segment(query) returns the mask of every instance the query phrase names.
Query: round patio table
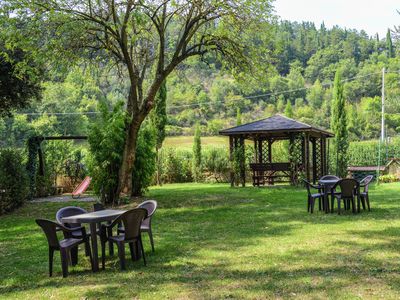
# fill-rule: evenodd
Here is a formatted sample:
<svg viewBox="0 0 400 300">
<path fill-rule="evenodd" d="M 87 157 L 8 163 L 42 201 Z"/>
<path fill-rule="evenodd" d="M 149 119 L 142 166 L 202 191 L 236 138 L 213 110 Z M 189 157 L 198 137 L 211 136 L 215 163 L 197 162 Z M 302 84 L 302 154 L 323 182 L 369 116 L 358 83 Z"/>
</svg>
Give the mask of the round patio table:
<svg viewBox="0 0 400 300">
<path fill-rule="evenodd" d="M 94 212 L 87 213 L 66 217 L 62 218 L 62 223 L 80 223 L 84 224 L 85 223 L 89 224 L 91 235 L 90 233 L 92 247 L 93 267 L 93 271 L 95 272 L 99 270 L 98 246 L 97 239 L 96 228 L 97 224 L 103 222 L 107 221 L 111 221 L 115 219 L 125 212 L 124 210 L 120 210 L 106 209 L 107 210 L 102 210 Z"/>
<path fill-rule="evenodd" d="M 328 197 L 331 191 L 331 189 L 340 179 L 340 178 L 338 179 L 322 179 L 318 181 L 319 185 L 321 185 L 323 189 L 323 204 L 325 212 L 328 213 L 330 212 Z"/>
</svg>

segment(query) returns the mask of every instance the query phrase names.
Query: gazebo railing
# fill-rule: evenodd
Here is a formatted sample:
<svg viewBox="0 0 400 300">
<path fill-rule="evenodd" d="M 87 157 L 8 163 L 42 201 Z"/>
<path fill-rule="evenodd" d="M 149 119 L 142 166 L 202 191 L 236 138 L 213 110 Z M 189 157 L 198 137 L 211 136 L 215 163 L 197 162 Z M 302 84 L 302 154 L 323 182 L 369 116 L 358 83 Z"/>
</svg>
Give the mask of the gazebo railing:
<svg viewBox="0 0 400 300">
<path fill-rule="evenodd" d="M 258 186 L 267 184 L 272 185 L 278 182 L 291 182 L 290 166 L 291 168 L 290 163 L 286 162 L 280 162 L 276 163 L 251 163 L 250 168 L 253 173 L 252 180 L 253 178 L 253 186 Z"/>
</svg>

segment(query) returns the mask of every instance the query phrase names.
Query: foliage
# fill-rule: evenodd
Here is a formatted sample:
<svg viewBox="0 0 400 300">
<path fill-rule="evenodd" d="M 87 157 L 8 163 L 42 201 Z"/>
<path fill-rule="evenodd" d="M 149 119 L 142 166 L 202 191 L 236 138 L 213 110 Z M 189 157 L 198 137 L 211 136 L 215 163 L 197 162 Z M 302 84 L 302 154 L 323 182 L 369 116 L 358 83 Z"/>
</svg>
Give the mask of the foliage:
<svg viewBox="0 0 400 300">
<path fill-rule="evenodd" d="M 201 180 L 202 164 L 201 141 L 201 130 L 200 125 L 198 122 L 195 129 L 194 141 L 193 146 L 193 154 L 192 171 L 193 177 L 196 182 L 197 182 Z"/>
<path fill-rule="evenodd" d="M 153 127 L 155 128 L 156 142 L 155 149 L 156 147 L 156 176 L 157 184 L 161 185 L 161 161 L 159 155 L 159 151 L 161 148 L 166 135 L 167 113 L 166 109 L 167 93 L 167 88 L 166 81 L 164 81 L 159 90 L 155 99 L 155 107 L 151 115 L 151 119 Z"/>
<path fill-rule="evenodd" d="M 338 176 L 344 178 L 347 173 L 347 162 L 348 164 L 347 151 L 349 146 L 348 137 L 347 125 L 346 106 L 346 102 L 343 93 L 343 85 L 341 79 L 341 71 L 337 70 L 335 77 L 333 99 L 332 108 L 332 114 L 331 127 L 335 135 L 334 140 L 334 151 L 333 155 L 335 162 L 335 171 Z"/>
<path fill-rule="evenodd" d="M 162 181 L 166 183 L 172 183 L 193 182 L 192 168 L 193 155 L 192 151 L 186 150 L 182 150 L 174 148 L 163 148 L 161 152 L 162 170 Z"/>
<path fill-rule="evenodd" d="M 22 205 L 29 195 L 29 183 L 23 161 L 23 158 L 20 152 L 13 149 L 1 149 L 0 152 L 0 215 L 10 211 Z"/>
<path fill-rule="evenodd" d="M 88 139 L 90 151 L 90 163 L 89 170 L 93 180 L 94 191 L 100 196 L 102 202 L 108 204 L 117 202 L 116 193 L 118 182 L 118 174 L 122 157 L 122 151 L 125 140 L 125 135 L 124 131 L 126 115 L 123 109 L 123 103 L 118 103 L 111 113 L 104 105 L 100 108 L 102 112 L 101 116 L 98 121 L 91 126 L 89 133 Z"/>
<path fill-rule="evenodd" d="M 0 47 L 0 117 L 9 116 L 14 110 L 26 108 L 32 100 L 39 100 L 41 92 L 40 78 L 41 68 L 33 62 L 32 58 L 25 52 L 21 49 L 17 48 L 11 50 L 6 48 L 1 40 Z"/>
<path fill-rule="evenodd" d="M 212 147 L 214 148 L 208 148 L 204 149 L 203 155 L 203 167 L 207 174 L 208 179 L 217 182 L 217 183 L 222 182 L 227 182 L 229 177 L 229 155 L 227 150 L 223 148 L 218 148 Z"/>
<path fill-rule="evenodd" d="M 386 174 L 388 175 L 383 175 L 379 176 L 379 182 L 384 183 L 388 183 L 395 182 L 399 181 L 399 178 L 392 174 Z"/>
<path fill-rule="evenodd" d="M 136 151 L 136 155 L 132 179 L 132 196 L 142 196 L 147 189 L 151 185 L 153 178 L 153 176 L 156 170 L 156 136 L 154 128 L 150 125 L 145 122 L 140 129 L 138 139 Z"/>
</svg>

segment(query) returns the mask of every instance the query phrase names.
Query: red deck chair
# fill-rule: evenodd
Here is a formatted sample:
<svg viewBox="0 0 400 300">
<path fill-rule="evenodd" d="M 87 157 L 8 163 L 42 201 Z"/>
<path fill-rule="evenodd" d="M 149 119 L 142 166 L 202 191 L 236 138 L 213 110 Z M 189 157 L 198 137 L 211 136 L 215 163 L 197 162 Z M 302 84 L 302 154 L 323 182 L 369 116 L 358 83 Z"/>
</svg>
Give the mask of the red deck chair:
<svg viewBox="0 0 400 300">
<path fill-rule="evenodd" d="M 72 193 L 72 198 L 76 199 L 80 197 L 82 193 L 83 194 L 86 191 L 89 186 L 91 181 L 91 177 L 87 176 L 84 179 L 76 188 Z"/>
</svg>

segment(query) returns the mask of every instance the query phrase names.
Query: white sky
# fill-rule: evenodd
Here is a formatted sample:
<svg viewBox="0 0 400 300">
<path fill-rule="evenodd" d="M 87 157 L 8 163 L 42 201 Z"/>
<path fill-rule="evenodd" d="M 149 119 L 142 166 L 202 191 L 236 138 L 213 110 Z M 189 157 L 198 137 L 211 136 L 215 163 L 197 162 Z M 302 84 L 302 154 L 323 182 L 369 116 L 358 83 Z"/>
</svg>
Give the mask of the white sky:
<svg viewBox="0 0 400 300">
<path fill-rule="evenodd" d="M 311 21 L 315 23 L 317 27 L 324 21 L 326 26 L 330 28 L 334 25 L 338 25 L 342 27 L 359 30 L 364 29 L 370 35 L 375 35 L 377 32 L 381 38 L 385 37 L 388 28 L 392 29 L 396 26 L 400 26 L 400 16 L 397 12 L 400 8 L 400 1 L 390 0 L 321 0 L 275 0 L 274 5 L 276 13 L 282 20 L 299 21 Z"/>
</svg>

